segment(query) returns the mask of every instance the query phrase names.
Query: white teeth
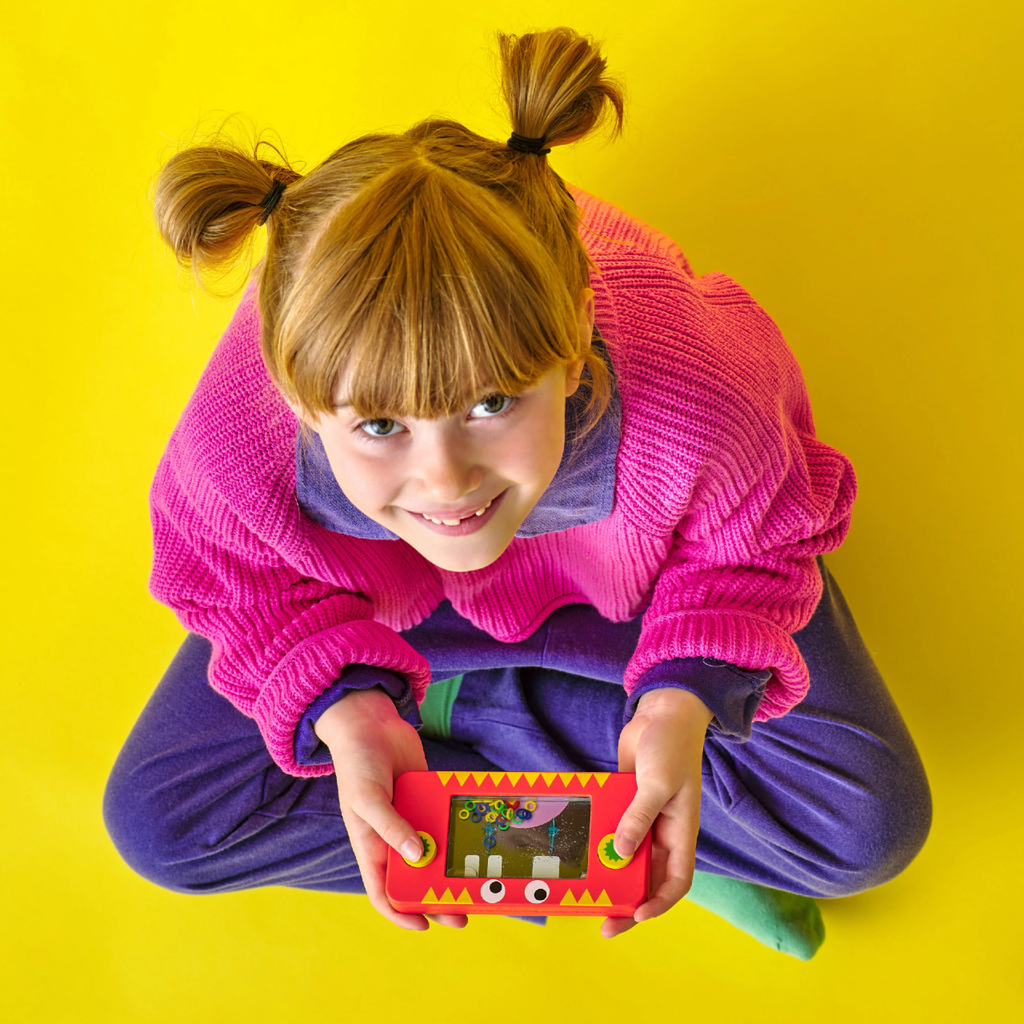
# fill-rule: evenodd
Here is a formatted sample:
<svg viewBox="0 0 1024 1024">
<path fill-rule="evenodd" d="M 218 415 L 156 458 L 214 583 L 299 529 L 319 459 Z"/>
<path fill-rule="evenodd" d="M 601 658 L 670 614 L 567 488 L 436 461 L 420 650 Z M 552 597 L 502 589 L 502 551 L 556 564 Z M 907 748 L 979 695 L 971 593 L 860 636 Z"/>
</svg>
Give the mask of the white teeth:
<svg viewBox="0 0 1024 1024">
<path fill-rule="evenodd" d="M 424 518 L 438 525 L 455 526 L 464 520 L 462 519 L 446 520 L 437 519 L 422 512 Z M 494 499 L 491 499 L 482 507 L 464 518 L 465 519 L 482 515 L 491 505 Z"/>
</svg>

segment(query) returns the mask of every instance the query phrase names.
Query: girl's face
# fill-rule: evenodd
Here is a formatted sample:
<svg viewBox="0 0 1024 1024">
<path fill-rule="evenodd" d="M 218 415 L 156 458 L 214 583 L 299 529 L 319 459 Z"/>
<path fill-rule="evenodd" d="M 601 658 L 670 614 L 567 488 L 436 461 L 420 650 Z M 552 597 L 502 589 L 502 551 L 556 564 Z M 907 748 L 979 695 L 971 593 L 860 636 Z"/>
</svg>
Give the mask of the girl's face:
<svg viewBox="0 0 1024 1024">
<path fill-rule="evenodd" d="M 583 364 L 582 360 L 550 370 L 534 387 L 515 396 L 493 393 L 480 395 L 477 402 L 456 415 L 438 419 L 360 420 L 345 402 L 345 381 L 338 387 L 338 411 L 315 425 L 338 484 L 356 509 L 396 534 L 438 567 L 453 571 L 471 571 L 491 564 L 505 551 L 524 520 L 551 482 L 563 457 L 565 400 L 576 390 Z M 580 330 L 588 345 L 593 326 L 593 292 L 588 289 L 581 296 Z"/>
</svg>

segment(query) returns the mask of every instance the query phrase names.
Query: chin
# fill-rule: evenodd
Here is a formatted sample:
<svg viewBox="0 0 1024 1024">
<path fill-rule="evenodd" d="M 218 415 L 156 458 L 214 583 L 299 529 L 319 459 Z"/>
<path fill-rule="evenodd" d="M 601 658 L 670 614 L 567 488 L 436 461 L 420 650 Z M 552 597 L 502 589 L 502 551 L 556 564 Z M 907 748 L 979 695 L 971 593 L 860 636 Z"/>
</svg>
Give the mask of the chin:
<svg viewBox="0 0 1024 1024">
<path fill-rule="evenodd" d="M 504 551 L 500 551 L 481 555 L 475 558 L 470 556 L 462 557 L 435 557 L 431 554 L 421 551 L 425 558 L 440 569 L 453 572 L 469 572 L 484 568 L 497 560 Z"/>
</svg>

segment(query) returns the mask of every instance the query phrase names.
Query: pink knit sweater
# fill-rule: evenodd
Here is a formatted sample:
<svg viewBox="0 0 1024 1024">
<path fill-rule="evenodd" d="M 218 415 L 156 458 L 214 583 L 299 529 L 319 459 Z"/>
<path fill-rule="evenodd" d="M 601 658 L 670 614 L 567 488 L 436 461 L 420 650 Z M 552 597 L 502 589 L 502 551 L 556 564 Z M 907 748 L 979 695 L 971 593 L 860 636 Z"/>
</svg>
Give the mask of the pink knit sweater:
<svg viewBox="0 0 1024 1024">
<path fill-rule="evenodd" d="M 306 518 L 297 505 L 295 475 L 296 420 L 273 387 L 262 363 L 255 285 L 250 286 L 205 370 L 159 465 L 151 494 L 155 547 L 151 592 L 175 610 L 183 624 L 214 643 L 209 682 L 238 708 L 257 721 L 273 758 L 287 773 L 309 776 L 331 772 L 331 765 L 299 766 L 294 759 L 294 731 L 304 711 L 352 663 L 381 666 L 406 675 L 420 701 L 430 678 L 427 662 L 397 633 L 423 621 L 446 596 L 457 611 L 498 640 L 512 643 L 528 637 L 554 609 L 566 603 L 589 602 L 610 621 L 628 620 L 646 608 L 640 640 L 623 680 L 628 692 L 651 666 L 676 657 L 708 656 L 750 669 L 773 670 L 756 720 L 782 715 L 802 699 L 808 688 L 808 671 L 790 634 L 806 625 L 821 595 L 815 555 L 838 548 L 846 533 L 856 487 L 852 466 L 842 454 L 815 439 L 810 404 L 799 367 L 772 320 L 741 287 L 721 273 L 696 277 L 671 239 L 575 187 L 582 220 L 581 238 L 600 271 L 591 275 L 598 325 L 614 367 L 623 407 L 614 508 L 602 521 L 529 538 L 516 538 L 493 565 L 464 574 L 438 569 L 402 540 L 366 540 L 332 532 Z"/>
</svg>

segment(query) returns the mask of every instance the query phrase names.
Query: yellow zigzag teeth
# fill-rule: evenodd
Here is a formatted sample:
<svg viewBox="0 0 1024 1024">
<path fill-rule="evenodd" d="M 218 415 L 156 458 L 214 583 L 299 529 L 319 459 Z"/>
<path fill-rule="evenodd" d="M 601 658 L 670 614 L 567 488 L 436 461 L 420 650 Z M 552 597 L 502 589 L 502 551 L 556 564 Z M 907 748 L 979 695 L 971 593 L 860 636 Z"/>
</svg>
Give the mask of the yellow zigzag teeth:
<svg viewBox="0 0 1024 1024">
<path fill-rule="evenodd" d="M 459 786 L 464 786 L 471 775 L 477 785 L 482 785 L 488 777 L 495 787 L 500 787 L 503 779 L 507 778 L 510 786 L 517 785 L 520 778 L 524 778 L 529 786 L 534 786 L 538 778 L 542 778 L 545 784 L 550 788 L 555 778 L 559 778 L 567 789 L 577 778 L 582 786 L 586 787 L 592 777 L 602 788 L 611 773 L 606 772 L 600 773 L 585 772 L 581 773 L 561 772 L 514 772 L 458 771 L 440 771 L 436 773 L 443 786 L 448 786 L 453 775 Z"/>
<path fill-rule="evenodd" d="M 422 904 L 473 904 L 474 902 L 469 892 L 468 888 L 464 887 L 458 898 L 454 897 L 450 888 L 446 888 L 444 892 L 439 899 L 431 886 L 421 900 Z"/>
<path fill-rule="evenodd" d="M 574 896 L 571 890 L 567 890 L 565 895 L 561 901 L 560 905 L 565 906 L 612 906 L 611 901 L 607 894 L 606 890 L 602 890 L 600 894 L 596 900 L 592 898 L 588 890 L 584 890 L 578 901 Z"/>
</svg>

